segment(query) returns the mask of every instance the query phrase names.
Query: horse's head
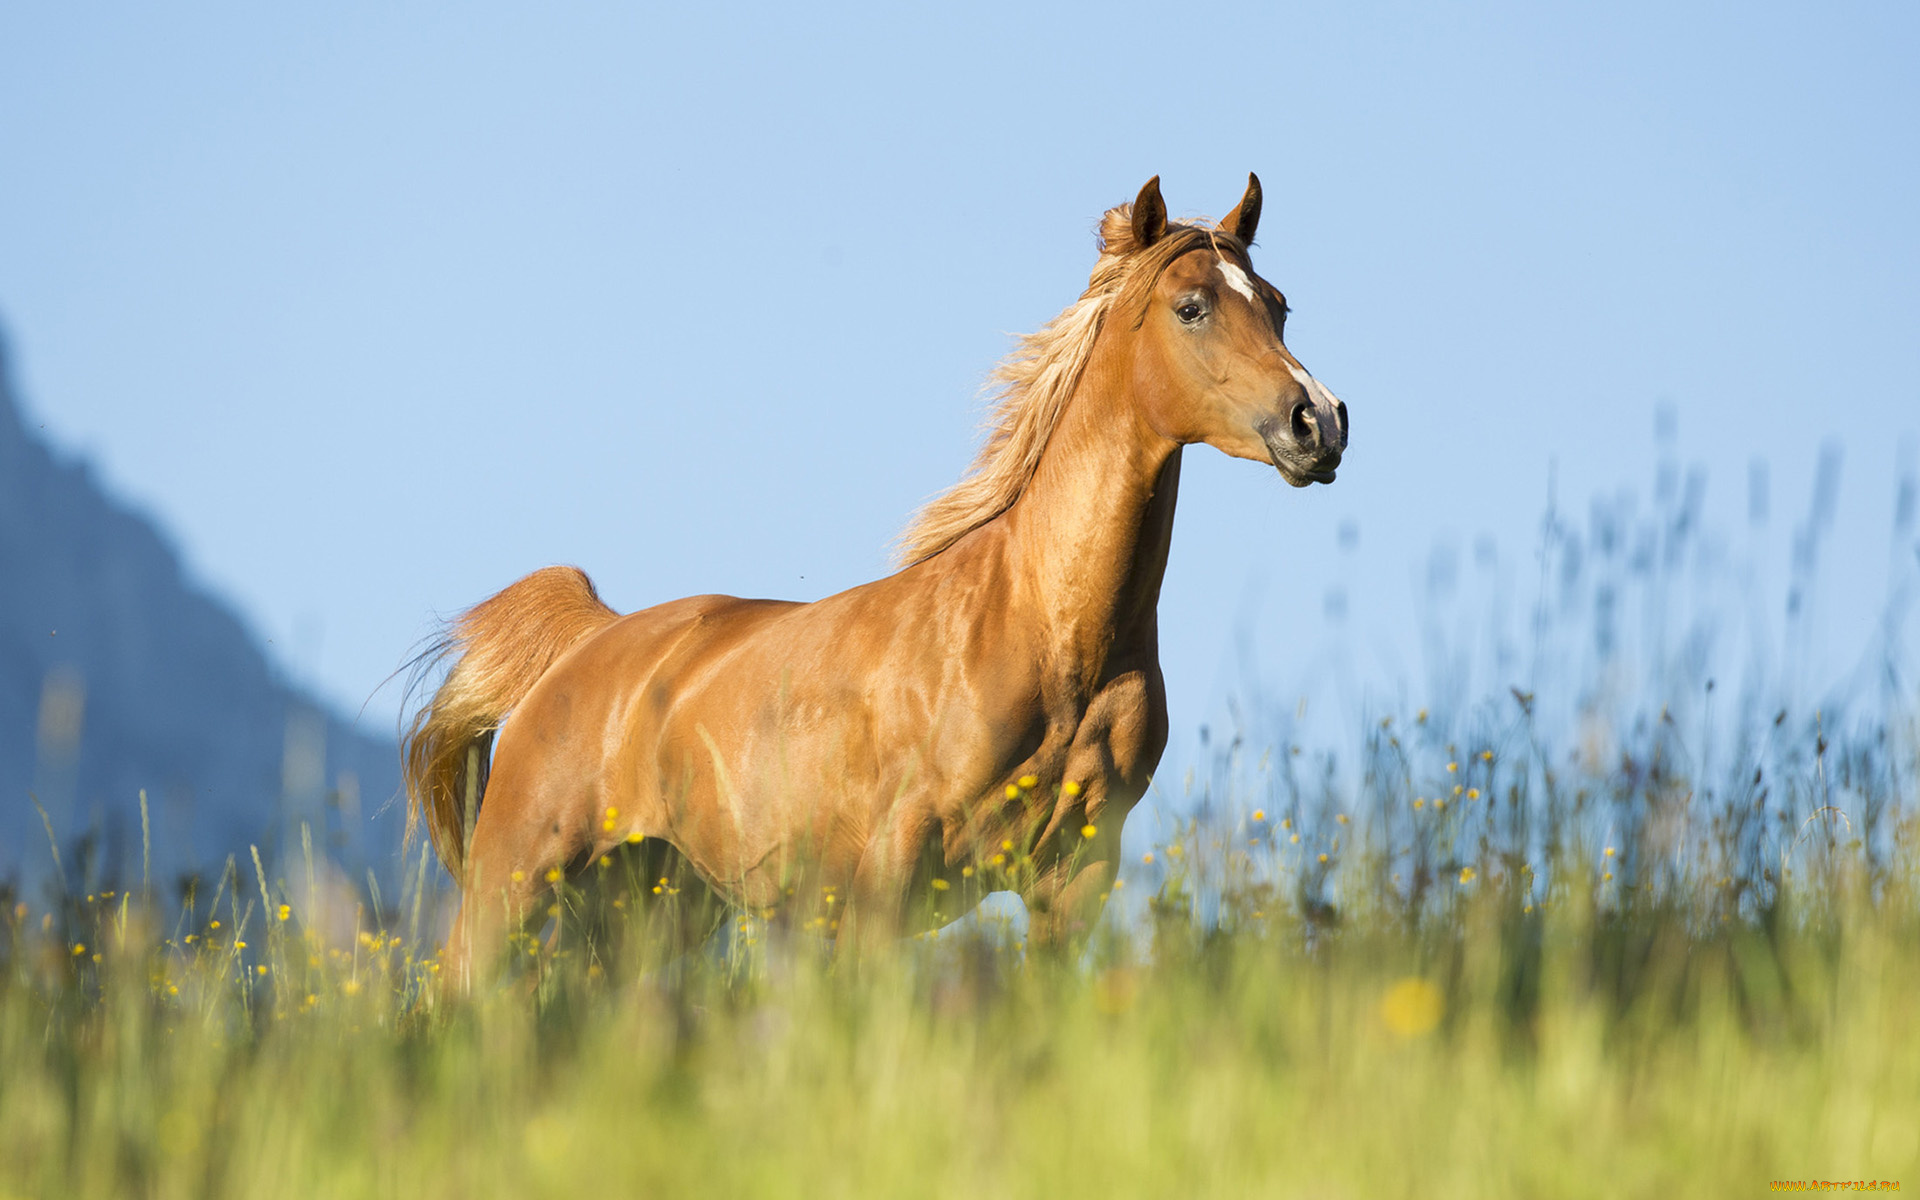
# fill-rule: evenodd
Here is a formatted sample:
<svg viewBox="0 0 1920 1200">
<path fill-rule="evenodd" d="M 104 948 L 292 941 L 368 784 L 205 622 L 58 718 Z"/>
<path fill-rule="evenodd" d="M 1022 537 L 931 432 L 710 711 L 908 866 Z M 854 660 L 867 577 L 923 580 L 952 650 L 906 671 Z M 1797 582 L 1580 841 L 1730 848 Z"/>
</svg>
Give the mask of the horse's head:
<svg viewBox="0 0 1920 1200">
<path fill-rule="evenodd" d="M 1293 486 L 1332 482 L 1349 439 L 1347 406 L 1307 372 L 1283 342 L 1287 304 L 1280 291 L 1254 273 L 1248 253 L 1260 216 L 1261 188 L 1252 175 L 1242 201 L 1214 228 L 1169 223 L 1157 176 L 1147 182 L 1132 205 L 1110 210 L 1102 224 L 1103 248 L 1126 277 L 1113 318 L 1132 330 L 1133 393 L 1146 421 L 1158 434 L 1181 443 L 1206 442 L 1235 457 L 1271 462 Z"/>
</svg>

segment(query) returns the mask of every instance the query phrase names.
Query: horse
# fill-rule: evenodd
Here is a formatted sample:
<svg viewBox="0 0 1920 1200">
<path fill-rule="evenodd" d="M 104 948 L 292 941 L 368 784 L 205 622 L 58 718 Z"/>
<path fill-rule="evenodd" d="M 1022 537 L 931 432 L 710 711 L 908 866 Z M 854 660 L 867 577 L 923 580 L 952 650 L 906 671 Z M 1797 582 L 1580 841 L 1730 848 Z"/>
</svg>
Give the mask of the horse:
<svg viewBox="0 0 1920 1200">
<path fill-rule="evenodd" d="M 705 901 L 824 930 L 838 953 L 956 920 L 989 891 L 1015 890 L 1027 905 L 1029 946 L 1069 948 L 1088 932 L 1117 876 L 1123 820 L 1143 794 L 1168 740 L 1168 716 L 1157 642 L 1157 603 L 1168 558 L 1183 447 L 1199 442 L 1272 467 L 1294 488 L 1333 481 L 1348 441 L 1348 410 L 1285 346 L 1286 298 L 1254 271 L 1250 256 L 1263 198 L 1253 174 L 1240 201 L 1219 223 L 1170 221 L 1157 176 L 1101 219 L 1090 283 L 1076 303 L 1019 343 L 992 376 L 1000 386 L 981 449 L 965 478 L 921 507 L 899 539 L 896 573 L 810 603 L 701 594 L 618 615 L 576 567 L 546 567 L 449 622 L 423 658 L 452 665 L 403 734 L 410 837 L 421 822 L 463 897 L 442 958 L 448 977 L 470 987 L 556 886 L 629 842 L 650 847 L 664 883 L 697 888 Z"/>
</svg>

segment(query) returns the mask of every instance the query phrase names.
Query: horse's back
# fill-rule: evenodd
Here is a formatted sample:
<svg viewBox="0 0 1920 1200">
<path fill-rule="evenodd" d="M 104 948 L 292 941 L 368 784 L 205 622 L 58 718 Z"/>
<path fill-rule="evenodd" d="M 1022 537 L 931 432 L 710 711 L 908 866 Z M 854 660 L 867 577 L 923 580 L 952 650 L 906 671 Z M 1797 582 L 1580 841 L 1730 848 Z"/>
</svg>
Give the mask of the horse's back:
<svg viewBox="0 0 1920 1200">
<path fill-rule="evenodd" d="M 664 707 L 688 671 L 696 671 L 758 631 L 769 619 L 801 606 L 796 602 L 706 594 L 675 599 L 624 615 L 576 646 L 542 682 L 542 690 L 587 691 L 599 698 L 603 706 L 631 705 L 634 693 L 645 694 L 655 707 Z"/>
<path fill-rule="evenodd" d="M 656 716 L 670 705 L 691 660 L 697 664 L 769 616 L 793 606 L 792 602 L 744 599 L 723 595 L 699 595 L 670 601 L 621 616 L 568 650 L 534 685 L 506 723 L 496 750 L 496 767 L 539 746 L 542 758 L 578 756 L 581 770 L 598 774 L 606 758 L 630 747 L 636 723 L 649 724 L 639 710 L 651 708 Z"/>
</svg>

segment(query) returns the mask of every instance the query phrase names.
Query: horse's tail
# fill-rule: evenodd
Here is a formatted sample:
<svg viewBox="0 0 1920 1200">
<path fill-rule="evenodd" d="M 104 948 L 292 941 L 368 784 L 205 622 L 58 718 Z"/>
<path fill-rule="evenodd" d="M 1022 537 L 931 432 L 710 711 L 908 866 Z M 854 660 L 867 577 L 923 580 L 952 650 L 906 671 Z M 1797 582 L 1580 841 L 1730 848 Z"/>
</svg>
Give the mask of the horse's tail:
<svg viewBox="0 0 1920 1200">
<path fill-rule="evenodd" d="M 578 568 L 554 566 L 532 573 L 452 620 L 415 661 L 415 679 L 448 655 L 456 656 L 453 666 L 429 702 L 415 713 L 403 741 L 403 768 L 409 803 L 407 837 L 410 844 L 423 818 L 439 858 L 456 880 L 462 879 L 467 843 L 485 786 L 487 750 L 502 720 L 561 655 L 582 639 L 610 624 L 619 615 L 601 601 L 590 579 Z"/>
</svg>

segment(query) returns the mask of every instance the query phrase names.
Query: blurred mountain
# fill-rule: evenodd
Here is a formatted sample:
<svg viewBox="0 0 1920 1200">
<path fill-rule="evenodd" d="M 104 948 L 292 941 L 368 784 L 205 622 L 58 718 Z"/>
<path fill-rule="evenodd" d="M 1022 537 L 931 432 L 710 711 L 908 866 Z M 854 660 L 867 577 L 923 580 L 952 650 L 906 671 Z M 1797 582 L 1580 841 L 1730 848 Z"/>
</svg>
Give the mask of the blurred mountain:
<svg viewBox="0 0 1920 1200">
<path fill-rule="evenodd" d="M 216 872 L 228 854 L 300 855 L 303 823 L 315 856 L 393 876 L 399 844 L 398 766 L 395 742 L 354 728 L 285 681 L 232 609 L 185 578 L 178 552 L 157 524 L 107 493 L 84 461 L 63 458 L 24 425 L 3 339 L 0 335 L 0 879 L 25 887 L 56 874 L 40 803 L 60 847 L 61 869 L 76 888 L 140 879 L 143 849 L 139 793 L 147 792 L 152 878 L 163 885 L 190 871 Z"/>
</svg>

